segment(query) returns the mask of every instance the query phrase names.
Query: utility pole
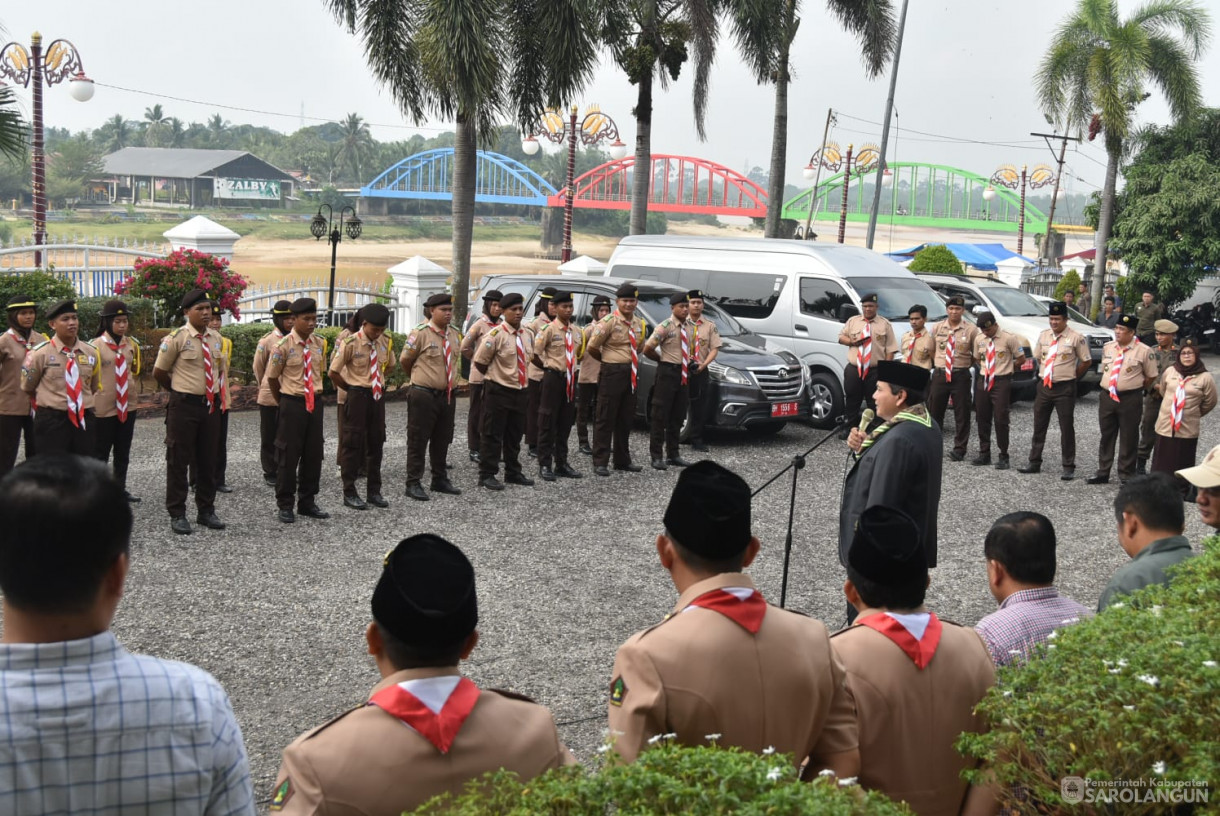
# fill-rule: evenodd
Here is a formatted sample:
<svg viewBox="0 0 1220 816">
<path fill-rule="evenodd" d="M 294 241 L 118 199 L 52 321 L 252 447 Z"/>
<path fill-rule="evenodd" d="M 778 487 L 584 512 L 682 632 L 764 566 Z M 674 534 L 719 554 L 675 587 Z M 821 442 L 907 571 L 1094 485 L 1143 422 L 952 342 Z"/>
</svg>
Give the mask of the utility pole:
<svg viewBox="0 0 1220 816">
<path fill-rule="evenodd" d="M 1057 171 L 1047 223 L 1047 227 L 1039 253 L 1038 261 L 1040 267 L 1045 259 L 1049 266 L 1054 217 L 1062 178 L 1067 142 L 1072 141 L 1081 142 L 1080 137 L 1073 137 L 1065 135 L 1031 132 L 1031 136 L 1041 137 L 1045 139 L 1048 147 L 1054 156 L 1054 150 L 1051 144 L 1051 139 L 1060 140 L 1060 148 L 1057 158 Z"/>
<path fill-rule="evenodd" d="M 816 163 L 816 168 L 814 181 L 810 195 L 809 208 L 805 225 L 804 239 L 808 241 L 817 201 L 817 190 L 820 179 L 820 173 L 822 166 L 822 159 L 825 152 L 830 127 L 834 117 L 834 111 L 829 107 L 821 146 L 815 155 Z"/>
<path fill-rule="evenodd" d="M 873 248 L 882 190 L 882 183 L 886 166 L 886 158 L 890 123 L 893 112 L 895 93 L 908 4 L 908 0 L 903 0 L 899 23 L 890 83 L 883 125 L 880 148 L 880 156 L 878 161 L 874 187 L 873 205 L 870 213 L 865 244 L 869 250 Z"/>
</svg>

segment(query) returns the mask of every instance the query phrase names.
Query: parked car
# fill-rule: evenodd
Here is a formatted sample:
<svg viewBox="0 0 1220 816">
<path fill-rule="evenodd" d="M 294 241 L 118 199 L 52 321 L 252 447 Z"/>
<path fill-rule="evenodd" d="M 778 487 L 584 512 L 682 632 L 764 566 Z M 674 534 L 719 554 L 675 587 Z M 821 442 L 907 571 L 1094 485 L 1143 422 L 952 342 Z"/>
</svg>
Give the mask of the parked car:
<svg viewBox="0 0 1220 816">
<path fill-rule="evenodd" d="M 943 303 L 928 286 L 903 267 L 880 254 L 860 247 L 805 241 L 783 241 L 758 238 L 718 238 L 659 235 L 640 235 L 623 238 L 610 258 L 606 274 L 629 280 L 666 282 L 687 289 L 701 288 L 708 300 L 738 319 L 741 324 L 796 355 L 806 367 L 812 390 L 814 423 L 823 428 L 832 427 L 845 408 L 842 380 L 847 351 L 837 341 L 844 322 L 859 311 L 860 295 L 874 291 L 879 297 L 879 314 L 890 320 L 899 336 L 909 328 L 907 321 L 910 306 L 921 303 L 929 308 L 929 321 L 944 318 Z"/>
<path fill-rule="evenodd" d="M 719 355 L 709 367 L 712 404 L 717 407 L 709 413 L 708 428 L 742 429 L 761 435 L 777 433 L 789 420 L 809 420 L 811 416 L 809 373 L 794 354 L 773 344 L 745 327 L 713 303 L 707 302 L 704 315 L 715 322 L 724 341 Z M 527 321 L 532 314 L 540 291 L 547 286 L 572 291 L 574 296 L 574 322 L 583 327 L 589 323 L 592 300 L 599 295 L 606 295 L 614 303 L 615 291 L 626 279 L 601 277 L 587 278 L 552 275 L 490 275 L 481 280 L 477 299 L 486 290 L 497 289 L 504 294 L 519 293 L 525 298 Z M 684 288 L 674 285 L 648 281 L 635 281 L 639 292 L 637 315 L 644 319 L 649 334 L 658 323 L 671 315 L 668 297 Z M 640 354 L 637 417 L 648 419 L 657 363 Z M 684 422 L 683 439 L 688 430 Z"/>
</svg>

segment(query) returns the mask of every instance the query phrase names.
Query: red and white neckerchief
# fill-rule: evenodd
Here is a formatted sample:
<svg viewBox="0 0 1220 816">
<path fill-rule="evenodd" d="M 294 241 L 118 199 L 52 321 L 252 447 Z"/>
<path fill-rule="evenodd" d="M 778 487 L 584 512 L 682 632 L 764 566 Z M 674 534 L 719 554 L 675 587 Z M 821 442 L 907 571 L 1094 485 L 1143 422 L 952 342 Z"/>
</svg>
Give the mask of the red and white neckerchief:
<svg viewBox="0 0 1220 816">
<path fill-rule="evenodd" d="M 65 355 L 66 361 L 64 368 L 67 410 L 71 423 L 79 429 L 85 430 L 85 412 L 83 396 L 83 390 L 80 378 L 80 372 L 77 364 L 75 350 L 66 346 L 61 349 Z"/>
<path fill-rule="evenodd" d="M 681 359 L 681 384 L 684 385 L 688 384 L 689 370 L 689 360 L 690 362 L 688 336 L 685 322 L 679 323 Z"/>
<path fill-rule="evenodd" d="M 862 333 L 862 343 L 858 353 L 857 360 L 858 372 L 860 379 L 866 378 L 868 372 L 871 364 L 872 340 L 872 332 L 871 325 L 866 319 Z"/>
<path fill-rule="evenodd" d="M 934 613 L 929 613 L 926 625 L 918 640 L 904 624 L 890 614 L 882 612 L 859 619 L 857 623 L 875 630 L 897 645 L 914 663 L 917 668 L 923 670 L 930 663 L 940 642 L 943 626 Z"/>
<path fill-rule="evenodd" d="M 312 413 L 315 407 L 315 398 L 313 382 L 312 354 L 308 340 L 303 342 L 302 360 L 303 358 L 303 371 L 304 399 L 307 412 Z"/>
<path fill-rule="evenodd" d="M 996 352 L 993 338 L 989 338 L 984 360 L 984 373 L 985 391 L 991 391 L 993 386 L 995 377 Z"/>
<path fill-rule="evenodd" d="M 1181 379 L 1176 387 L 1171 409 L 1171 420 L 1173 433 L 1176 434 L 1182 425 L 1187 385 L 1193 377 L 1188 376 Z"/>
<path fill-rule="evenodd" d="M 204 364 L 205 386 L 206 393 L 205 397 L 208 404 L 209 414 L 213 413 L 215 409 L 215 383 L 212 352 L 206 333 L 198 333 L 195 338 L 201 343 Z"/>
<path fill-rule="evenodd" d="M 429 324 L 429 328 L 441 337 L 442 343 L 442 351 L 445 364 L 446 378 L 446 388 L 447 402 L 452 402 L 452 394 L 454 382 L 453 359 L 452 348 L 448 338 L 447 329 L 443 330 L 439 329 L 433 324 Z"/>
<path fill-rule="evenodd" d="M 473 710 L 480 693 L 479 688 L 467 678 L 439 677 L 404 682 L 383 689 L 370 696 L 369 705 L 376 706 L 418 732 L 443 754 L 448 753 L 463 724 Z M 452 689 L 445 694 L 446 681 L 454 681 Z M 407 688 L 414 687 L 422 697 Z"/>
<path fill-rule="evenodd" d="M 945 350 L 945 382 L 952 382 L 952 373 L 955 354 L 955 338 L 956 330 L 951 330 L 947 340 Z"/>
<path fill-rule="evenodd" d="M 1118 354 L 1112 363 L 1108 388 L 1109 395 L 1112 400 L 1117 402 L 1121 399 L 1118 392 L 1118 385 L 1126 350 L 1123 346 L 1118 346 Z"/>
<path fill-rule="evenodd" d="M 569 403 L 575 400 L 576 380 L 575 366 L 576 358 L 571 323 L 564 326 L 565 362 L 565 375 L 566 399 Z"/>
<path fill-rule="evenodd" d="M 1058 335 L 1053 335 L 1053 341 L 1046 354 L 1043 367 L 1041 374 L 1042 383 L 1047 388 L 1053 387 L 1053 373 L 1055 357 L 1060 338 Z"/>
<path fill-rule="evenodd" d="M 526 388 L 528 383 L 528 372 L 525 351 L 520 330 L 511 333 L 515 336 L 515 345 L 519 384 L 520 388 Z"/>
<path fill-rule="evenodd" d="M 117 415 L 120 423 L 125 423 L 128 413 L 128 398 L 129 384 L 127 360 L 120 344 L 113 341 L 111 337 L 107 335 L 105 341 L 107 345 L 115 355 L 114 369 L 115 373 L 115 396 Z"/>
<path fill-rule="evenodd" d="M 638 383 L 638 362 L 637 341 L 634 317 L 629 322 L 629 335 L 631 366 L 631 387 L 632 393 L 635 393 Z"/>
<path fill-rule="evenodd" d="M 374 401 L 382 400 L 383 392 L 382 374 L 378 358 L 378 342 L 372 342 L 369 355 L 370 375 L 371 389 Z"/>
<path fill-rule="evenodd" d="M 757 590 L 747 587 L 727 587 L 713 590 L 699 596 L 690 602 L 683 612 L 696 607 L 717 612 L 733 621 L 752 634 L 756 634 L 760 629 L 767 609 L 767 605 L 762 595 Z"/>
<path fill-rule="evenodd" d="M 923 336 L 924 332 L 912 333 L 911 341 L 906 351 L 905 362 L 911 365 L 913 358 L 914 348 L 920 338 Z"/>
</svg>

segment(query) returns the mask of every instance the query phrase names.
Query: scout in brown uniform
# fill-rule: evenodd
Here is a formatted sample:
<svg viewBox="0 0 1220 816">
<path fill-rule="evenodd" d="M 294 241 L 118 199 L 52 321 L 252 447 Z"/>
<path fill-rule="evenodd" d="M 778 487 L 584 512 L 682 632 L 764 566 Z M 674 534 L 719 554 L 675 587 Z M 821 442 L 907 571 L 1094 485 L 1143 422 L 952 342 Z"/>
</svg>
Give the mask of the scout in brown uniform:
<svg viewBox="0 0 1220 816">
<path fill-rule="evenodd" d="M 1170 320 L 1161 319 L 1154 322 L 1156 346 L 1150 347 L 1151 356 L 1157 368 L 1157 381 L 1144 392 L 1136 473 L 1141 475 L 1147 473 L 1147 463 L 1152 453 L 1158 432 L 1156 428 L 1164 394 L 1163 383 L 1165 372 L 1173 366 L 1176 360 L 1178 351 L 1175 340 L 1179 327 Z"/>
<path fill-rule="evenodd" d="M 213 529 L 224 529 L 224 525 L 214 512 L 215 490 L 215 463 L 220 423 L 218 369 L 222 348 L 221 336 L 207 328 L 213 311 L 206 291 L 196 289 L 187 293 L 180 303 L 188 324 L 177 329 L 162 341 L 154 366 L 154 379 L 170 393 L 167 405 L 166 428 L 167 465 L 166 506 L 174 533 L 190 534 L 192 529 L 185 516 L 185 506 L 188 495 L 188 469 L 194 463 L 197 473 L 195 499 L 198 523 Z"/>
<path fill-rule="evenodd" d="M 582 474 L 571 467 L 568 457 L 568 442 L 576 412 L 577 356 L 581 341 L 581 331 L 572 322 L 573 299 L 571 292 L 556 292 L 552 299 L 556 316 L 541 329 L 534 340 L 532 361 L 544 371 L 539 409 L 538 453 L 541 479 L 554 482 L 557 476 L 569 478 L 581 478 Z"/>
<path fill-rule="evenodd" d="M 689 303 L 687 292 L 670 295 L 671 316 L 659 324 L 645 343 L 644 354 L 658 363 L 651 401 L 650 455 L 652 468 L 664 471 L 669 464 L 686 468 L 690 463 L 680 457 L 679 446 L 681 426 L 688 413 L 689 378 L 694 366 L 692 362 L 694 327 L 688 323 Z"/>
<path fill-rule="evenodd" d="M 99 353 L 101 389 L 95 396 L 94 405 L 96 432 L 95 458 L 107 463 L 113 450 L 113 471 L 115 479 L 123 489 L 128 501 L 133 503 L 141 501 L 126 489 L 127 476 L 136 418 L 134 386 L 141 371 L 141 356 L 139 344 L 128 336 L 129 310 L 125 302 L 114 300 L 105 303 L 100 313 L 99 326 L 93 344 Z"/>
<path fill-rule="evenodd" d="M 416 535 L 404 540 L 388 554 L 372 598 L 372 620 L 364 636 L 382 678 L 365 701 L 335 719 L 302 735 L 285 749 L 269 810 L 301 816 L 338 812 L 374 816 L 398 816 L 445 792 L 460 794 L 467 782 L 504 768 L 526 781 L 550 769 L 576 762 L 560 740 L 550 710 L 515 693 L 480 688 L 460 673 L 459 662 L 469 657 L 480 638 L 473 566 L 456 546 L 434 535 Z"/>
<path fill-rule="evenodd" d="M 1163 388 L 1165 394 L 1156 425 L 1157 440 L 1151 470 L 1173 474 L 1180 470 L 1195 467 L 1202 417 L 1208 414 L 1216 407 L 1218 400 L 1216 382 L 1200 359 L 1200 348 L 1195 338 L 1187 338 L 1183 342 L 1175 362 L 1165 373 Z M 1193 486 L 1179 477 L 1178 482 L 1187 500 L 1193 500 L 1195 493 Z"/>
<path fill-rule="evenodd" d="M 384 509 L 388 504 L 381 494 L 382 481 L 381 470 L 384 443 L 386 438 L 384 392 L 386 370 L 392 364 L 389 339 L 384 333 L 389 320 L 389 310 L 384 305 L 373 303 L 358 311 L 363 322 L 356 333 L 344 339 L 333 355 L 329 370 L 331 381 L 347 391 L 347 401 L 338 411 L 346 416 L 340 433 L 345 437 L 340 462 L 345 505 L 358 510 L 366 510 L 369 503 Z M 366 468 L 368 504 L 357 494 L 356 481 L 362 468 Z"/>
<path fill-rule="evenodd" d="M 96 347 L 78 338 L 79 322 L 75 301 L 68 300 L 58 303 L 48 314 L 48 324 L 53 333 L 52 339 L 37 346 L 27 354 L 22 366 L 22 389 L 33 398 L 38 408 L 34 422 L 37 455 L 68 453 L 93 457 L 96 451 L 94 408 L 95 393 L 101 388 L 99 355 Z"/>
<path fill-rule="evenodd" d="M 1152 289 L 1143 289 L 1141 297 L 1141 303 L 1137 304 L 1133 315 L 1137 321 L 1136 332 L 1141 342 L 1148 346 L 1155 345 L 1155 322 L 1165 317 L 1165 308 L 1163 304 L 1154 302 L 1156 292 Z"/>
<path fill-rule="evenodd" d="M 216 493 L 232 493 L 233 489 L 226 484 L 229 411 L 231 407 L 231 387 L 229 381 L 229 373 L 232 357 L 232 340 L 221 335 L 221 352 L 218 357 L 217 376 L 218 399 L 217 406 L 220 413 L 220 428 L 217 442 L 215 484 Z M 211 301 L 212 313 L 208 328 L 219 336 L 222 326 L 222 311 L 218 302 Z M 196 484 L 196 472 L 193 464 L 188 470 L 188 482 L 192 490 Z"/>
<path fill-rule="evenodd" d="M 264 376 L 273 346 L 292 329 L 294 318 L 291 312 L 291 302 L 281 299 L 273 305 L 271 314 L 274 329 L 258 341 L 253 357 L 252 368 L 258 387 L 257 401 L 260 418 L 260 460 L 265 483 L 272 487 L 276 485 L 277 462 L 275 443 L 278 421 L 278 405 Z"/>
<path fill-rule="evenodd" d="M 521 294 L 511 293 L 501 298 L 502 322 L 489 332 L 474 355 L 473 364 L 484 376 L 483 412 L 479 467 L 479 485 L 491 490 L 504 490 L 504 483 L 496 478 L 502 456 L 505 466 L 505 482 L 530 487 L 535 482 L 525 476 L 519 459 L 521 438 L 525 427 L 526 396 L 528 359 L 532 356 L 532 339 L 522 326 L 523 300 Z"/>
<path fill-rule="evenodd" d="M 705 301 L 704 293 L 698 289 L 688 291 L 690 309 L 689 320 L 696 330 L 693 341 L 694 347 L 693 355 L 695 364 L 691 371 L 689 388 L 690 410 L 690 424 L 688 432 L 688 440 L 693 450 L 704 453 L 708 449 L 704 439 L 704 432 L 708 419 L 708 413 L 714 403 L 711 397 L 710 375 L 708 368 L 718 355 L 722 342 L 718 328 L 713 320 L 703 317 Z"/>
<path fill-rule="evenodd" d="M 954 747 L 960 733 L 985 731 L 986 722 L 972 711 L 994 682 L 994 667 L 986 646 L 973 629 L 943 620 L 925 609 L 924 600 L 929 577 L 918 528 L 908 515 L 879 504 L 862 513 L 848 558 L 845 593 L 859 614 L 855 624 L 832 635 L 830 644 L 846 670 L 859 730 L 860 785 L 908 804 L 919 816 L 994 813 L 994 790 L 971 786 L 959 776 L 968 762 Z"/>
<path fill-rule="evenodd" d="M 616 739 L 612 748 L 625 759 L 632 762 L 651 737 L 669 733 L 683 745 L 715 744 L 756 752 L 769 749 L 793 755 L 798 764 L 808 758 L 811 775 L 827 767 L 843 778 L 860 772 L 856 726 L 842 664 L 834 657 L 826 627 L 817 620 L 769 605 L 742 571 L 755 559 L 761 544 L 751 533 L 750 489 L 743 479 L 714 462 L 704 460 L 682 471 L 664 516 L 665 531 L 656 539 L 657 554 L 681 595 L 672 611 L 662 622 L 629 638 L 617 651 L 610 689 L 609 726 Z"/>
<path fill-rule="evenodd" d="M 587 347 L 596 323 L 610 313 L 611 307 L 609 298 L 603 295 L 597 295 L 592 302 L 591 321 L 582 331 L 579 361 L 577 421 L 577 428 L 580 452 L 587 455 L 592 455 L 593 451 L 590 444 L 589 425 L 592 419 L 596 404 L 601 361 L 587 353 Z"/>
<path fill-rule="evenodd" d="M 482 295 L 483 307 L 483 314 L 476 318 L 461 343 L 460 350 L 461 356 L 467 360 L 471 360 L 480 343 L 481 338 L 499 323 L 501 291 L 497 290 L 489 290 Z M 468 381 L 469 405 L 468 413 L 467 434 L 469 457 L 472 462 L 478 462 L 481 431 L 483 384 L 483 374 L 471 364 Z"/>
<path fill-rule="evenodd" d="M 990 445 L 991 429 L 994 417 L 996 441 L 999 451 L 995 469 L 1005 470 L 1010 468 L 1009 447 L 1009 421 L 1013 373 L 1024 361 L 1020 338 L 1000 329 L 993 313 L 986 311 L 978 315 L 977 324 L 979 331 L 974 341 L 973 358 L 977 367 L 975 403 L 979 442 L 979 455 L 970 462 L 974 466 L 991 465 Z"/>
<path fill-rule="evenodd" d="M 872 396 L 876 389 L 876 366 L 879 361 L 892 359 L 898 348 L 897 339 L 892 325 L 886 318 L 877 316 L 878 296 L 874 293 L 867 293 L 861 296 L 861 314 L 848 319 L 838 337 L 838 343 L 848 347 L 847 362 L 844 372 L 845 413 L 851 418 L 850 426 L 858 425 L 862 414 L 861 401 L 871 410 L 875 411 L 876 406 Z"/>
<path fill-rule="evenodd" d="M 283 523 L 294 523 L 293 503 L 295 496 L 298 514 L 317 519 L 328 519 L 330 514 L 317 507 L 316 496 L 319 491 L 323 452 L 323 414 L 320 398 L 327 345 L 314 332 L 317 320 L 315 300 L 301 297 L 292 303 L 291 310 L 295 317 L 293 330 L 273 346 L 265 377 L 280 409 L 276 443 L 278 459 L 276 495 L 279 520 Z"/>
<path fill-rule="evenodd" d="M 529 382 L 527 389 L 527 407 L 525 437 L 530 458 L 537 457 L 538 420 L 543 374 L 543 370 L 530 361 L 527 370 Z M 525 328 L 534 341 L 541 329 L 555 317 L 555 307 L 553 299 L 557 291 L 552 287 L 544 287 L 535 306 L 535 316 Z"/>
<path fill-rule="evenodd" d="M 11 298 L 7 306 L 8 329 L 0 337 L 0 478 L 13 468 L 23 435 L 26 459 L 32 458 L 36 450 L 33 432 L 33 412 L 30 397 L 21 388 L 21 366 L 27 353 L 36 346 L 47 341 L 46 336 L 32 329 L 37 316 L 36 305 L 28 296 L 18 294 Z"/>
<path fill-rule="evenodd" d="M 1088 370 L 1092 362 L 1086 339 L 1067 325 L 1067 306 L 1060 301 L 1049 305 L 1049 328 L 1040 334 L 1033 351 L 1037 366 L 1038 381 L 1034 403 L 1034 429 L 1028 464 L 1018 469 L 1021 474 L 1040 473 L 1046 434 L 1052 410 L 1058 417 L 1061 439 L 1062 461 L 1062 480 L 1069 481 L 1075 478 L 1075 454 L 1074 409 L 1076 398 L 1076 380 Z"/>
<path fill-rule="evenodd" d="M 594 430 L 593 459 L 596 475 L 607 477 L 613 439 L 614 469 L 638 473 L 642 468 L 632 463 L 629 444 L 630 430 L 635 417 L 638 380 L 639 353 L 645 341 L 646 328 L 643 320 L 634 317 L 638 299 L 638 291 L 633 283 L 624 283 L 616 292 L 616 311 L 595 324 L 588 345 L 588 353 L 601 362 L 598 397 Z"/>
<path fill-rule="evenodd" d="M 1135 331 L 1138 322 L 1133 315 L 1122 314 L 1114 329 L 1116 340 L 1108 342 L 1104 347 L 1102 359 L 1098 418 L 1101 432 L 1098 471 L 1085 481 L 1089 484 L 1107 484 L 1114 459 L 1115 440 L 1119 441 L 1118 476 L 1122 482 L 1135 475 L 1143 393 L 1157 380 L 1157 367 L 1146 345 L 1136 340 Z"/>
<path fill-rule="evenodd" d="M 926 327 L 927 307 L 916 303 L 909 309 L 908 318 L 911 328 L 901 339 L 899 350 L 899 360 L 929 370 L 933 368 L 936 352 L 936 341 Z"/>
<path fill-rule="evenodd" d="M 431 491 L 459 496 L 461 491 L 450 483 L 446 469 L 446 458 L 455 420 L 454 391 L 460 366 L 459 360 L 461 337 L 451 325 L 453 310 L 452 295 L 442 293 L 432 295 L 424 305 L 432 311 L 429 322 L 417 326 L 408 336 L 400 357 L 400 364 L 410 379 L 408 402 L 406 496 L 418 500 L 428 500 L 429 496 L 420 483 L 424 470 L 426 452 L 431 463 L 432 474 Z"/>
<path fill-rule="evenodd" d="M 949 398 L 953 397 L 955 429 L 954 446 L 949 457 L 953 461 L 963 461 L 968 446 L 971 412 L 971 368 L 973 357 L 973 346 L 979 330 L 963 319 L 964 299 L 955 295 L 946 302 L 947 319 L 932 326 L 932 333 L 936 347 L 936 353 L 928 403 L 929 410 L 937 423 L 942 429 Z M 948 358 L 951 349 L 952 359 Z"/>
<path fill-rule="evenodd" d="M 347 389 L 336 387 L 336 430 L 338 438 L 336 449 L 336 461 L 341 464 L 343 460 L 345 446 L 344 427 L 346 418 L 344 408 L 347 398 Z M 349 319 L 335 339 L 335 347 L 332 358 L 337 355 L 344 340 L 358 332 L 363 324 L 362 309 L 357 309 Z M 359 476 L 364 476 L 364 466 L 361 465 Z"/>
</svg>

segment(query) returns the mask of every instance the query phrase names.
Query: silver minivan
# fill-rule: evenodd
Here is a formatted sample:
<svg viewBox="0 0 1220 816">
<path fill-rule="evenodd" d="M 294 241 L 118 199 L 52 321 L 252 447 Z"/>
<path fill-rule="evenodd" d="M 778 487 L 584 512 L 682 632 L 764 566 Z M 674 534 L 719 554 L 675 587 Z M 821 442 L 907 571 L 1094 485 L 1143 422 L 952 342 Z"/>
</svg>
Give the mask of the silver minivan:
<svg viewBox="0 0 1220 816">
<path fill-rule="evenodd" d="M 654 280 L 705 291 L 707 298 L 738 319 L 743 325 L 797 355 L 810 371 L 813 402 L 812 419 L 820 427 L 831 427 L 844 410 L 842 379 L 847 350 L 837 342 L 843 322 L 859 312 L 861 294 L 877 293 L 880 315 L 890 320 L 899 336 L 910 328 L 906 320 L 912 304 L 927 306 L 929 322 L 945 318 L 944 303 L 930 287 L 905 268 L 878 253 L 860 247 L 807 241 L 658 235 L 642 235 L 623 238 L 609 260 L 605 275 L 632 280 Z"/>
</svg>

